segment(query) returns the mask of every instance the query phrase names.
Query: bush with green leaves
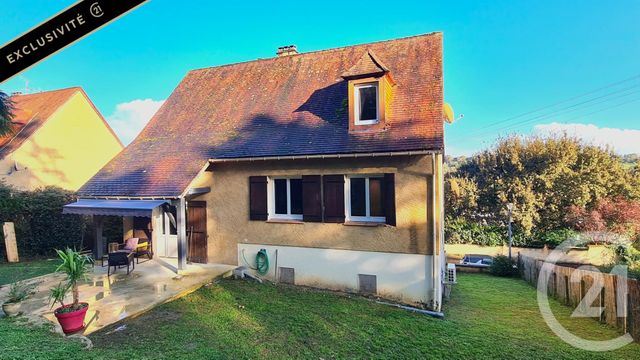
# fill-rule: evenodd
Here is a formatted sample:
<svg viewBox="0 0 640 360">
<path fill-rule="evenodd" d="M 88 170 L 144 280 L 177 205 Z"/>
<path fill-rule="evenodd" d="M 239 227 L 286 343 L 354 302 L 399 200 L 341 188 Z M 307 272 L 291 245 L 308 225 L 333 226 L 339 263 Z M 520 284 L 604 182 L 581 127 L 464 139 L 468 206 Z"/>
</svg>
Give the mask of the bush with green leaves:
<svg viewBox="0 0 640 360">
<path fill-rule="evenodd" d="M 15 227 L 18 250 L 20 255 L 27 257 L 53 255 L 56 248 L 71 248 L 82 249 L 93 243 L 94 231 L 92 220 L 90 216 L 62 214 L 63 205 L 76 201 L 77 197 L 73 192 L 54 187 L 46 187 L 31 191 L 22 191 L 15 189 L 0 182 L 0 222 L 13 222 Z M 103 236 L 108 239 L 105 243 L 122 240 L 122 217 L 106 217 L 103 227 Z M 4 240 L 0 230 L 0 241 Z"/>
<path fill-rule="evenodd" d="M 493 263 L 489 266 L 489 271 L 492 275 L 504 277 L 509 277 L 517 275 L 517 270 L 514 266 L 515 262 L 507 256 L 499 255 L 493 258 Z"/>
<path fill-rule="evenodd" d="M 505 242 L 507 233 L 505 229 L 499 226 L 489 225 L 485 225 L 467 220 L 461 217 L 448 217 L 445 221 L 445 235 L 446 243 L 451 244 L 473 244 L 487 246 L 500 246 Z"/>
<path fill-rule="evenodd" d="M 82 216 L 62 214 L 62 206 L 76 200 L 76 196 L 71 192 L 53 187 L 48 187 L 30 191 L 20 191 L 7 186 L 0 184 L 0 222 L 13 222 L 15 227 L 18 249 L 20 254 L 26 257 L 51 254 L 55 248 L 66 247 L 81 247 L 84 233 L 87 222 Z"/>
<path fill-rule="evenodd" d="M 22 281 L 16 281 L 10 285 L 8 296 L 6 303 L 18 303 L 26 299 L 31 293 L 35 285 L 29 285 Z"/>
</svg>

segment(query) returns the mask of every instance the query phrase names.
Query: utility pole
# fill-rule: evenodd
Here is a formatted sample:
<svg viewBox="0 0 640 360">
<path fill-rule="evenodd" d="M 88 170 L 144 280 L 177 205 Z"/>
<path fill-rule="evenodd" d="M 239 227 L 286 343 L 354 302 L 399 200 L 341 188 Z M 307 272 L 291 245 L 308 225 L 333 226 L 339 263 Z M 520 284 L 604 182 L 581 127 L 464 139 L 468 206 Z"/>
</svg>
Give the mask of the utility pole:
<svg viewBox="0 0 640 360">
<path fill-rule="evenodd" d="M 509 248 L 508 252 L 509 256 L 509 259 L 512 260 L 512 219 L 513 203 L 509 203 L 507 204 L 508 214 L 508 236 Z"/>
</svg>

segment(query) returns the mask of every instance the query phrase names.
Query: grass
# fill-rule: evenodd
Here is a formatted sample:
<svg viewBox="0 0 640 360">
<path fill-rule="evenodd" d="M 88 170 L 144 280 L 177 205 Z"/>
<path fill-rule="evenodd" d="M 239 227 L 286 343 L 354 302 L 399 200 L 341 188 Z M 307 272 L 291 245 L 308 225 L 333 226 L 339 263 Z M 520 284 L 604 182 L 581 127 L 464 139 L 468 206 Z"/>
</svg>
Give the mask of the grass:
<svg viewBox="0 0 640 360">
<path fill-rule="evenodd" d="M 55 260 L 41 259 L 35 259 L 31 260 L 25 260 L 18 263 L 10 263 L 0 262 L 0 285 L 3 285 L 51 273 L 55 271 L 60 262 Z"/>
<path fill-rule="evenodd" d="M 640 357 L 640 344 L 634 344 L 610 353 L 590 353 L 573 348 L 556 337 L 547 327 L 538 313 L 535 290 L 520 280 L 491 277 L 483 274 L 461 274 L 451 300 L 446 307 L 447 319 L 441 320 L 378 304 L 360 297 L 310 289 L 226 280 L 200 290 L 179 300 L 160 306 L 134 319 L 127 319 L 90 336 L 94 349 L 81 351 L 81 344 L 48 333 L 46 329 L 20 326 L 14 320 L 0 319 L 0 358 L 128 359 L 194 359 L 227 358 L 235 359 L 266 358 L 280 359 L 289 358 L 423 358 L 600 359 L 636 359 Z M 615 331 L 592 320 L 569 318 L 571 310 L 553 301 L 554 311 L 568 329 L 590 338 L 609 339 L 618 335 Z M 125 330 L 113 331 L 124 324 Z"/>
</svg>

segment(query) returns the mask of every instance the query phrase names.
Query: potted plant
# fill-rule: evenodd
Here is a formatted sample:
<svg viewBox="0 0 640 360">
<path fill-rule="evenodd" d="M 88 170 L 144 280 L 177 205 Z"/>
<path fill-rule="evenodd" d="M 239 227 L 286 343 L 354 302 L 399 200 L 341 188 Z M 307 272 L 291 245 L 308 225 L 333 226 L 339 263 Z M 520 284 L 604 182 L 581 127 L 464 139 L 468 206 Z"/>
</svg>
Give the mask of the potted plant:
<svg viewBox="0 0 640 360">
<path fill-rule="evenodd" d="M 20 307 L 20 303 L 27 298 L 30 292 L 31 287 L 26 285 L 23 282 L 17 281 L 10 285 L 7 301 L 3 302 L 2 309 L 7 316 L 12 317 L 18 315 Z"/>
<path fill-rule="evenodd" d="M 85 302 L 79 302 L 79 297 L 78 282 L 87 279 L 89 270 L 89 265 L 94 261 L 89 257 L 81 254 L 74 250 L 68 248 L 64 251 L 60 250 L 55 250 L 63 262 L 55 271 L 62 272 L 67 275 L 66 281 L 51 289 L 50 296 L 52 303 L 52 307 L 58 302 L 61 306 L 54 310 L 54 314 L 58 320 L 65 334 L 69 334 L 77 332 L 84 329 L 84 321 L 89 305 Z M 64 305 L 64 299 L 69 290 L 72 290 L 73 303 Z"/>
</svg>

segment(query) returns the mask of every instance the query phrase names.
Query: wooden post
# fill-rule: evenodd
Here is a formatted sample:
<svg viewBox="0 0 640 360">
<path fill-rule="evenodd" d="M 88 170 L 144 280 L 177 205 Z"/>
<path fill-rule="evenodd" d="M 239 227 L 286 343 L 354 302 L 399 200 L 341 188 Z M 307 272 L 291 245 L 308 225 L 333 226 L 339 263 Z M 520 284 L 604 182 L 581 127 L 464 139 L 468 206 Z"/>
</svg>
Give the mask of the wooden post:
<svg viewBox="0 0 640 360">
<path fill-rule="evenodd" d="M 14 263 L 19 262 L 19 259 L 17 246 L 14 226 L 13 222 L 5 222 L 3 225 L 3 231 L 7 257 L 7 261 L 10 263 Z"/>
<path fill-rule="evenodd" d="M 187 249 L 186 224 L 186 201 L 184 198 L 180 198 L 176 200 L 177 214 L 177 235 L 178 265 L 178 271 L 186 269 Z"/>
<path fill-rule="evenodd" d="M 95 232 L 94 247 L 93 251 L 96 260 L 101 259 L 104 254 L 104 248 L 103 227 L 103 223 L 104 217 L 100 215 L 93 215 L 93 220 Z"/>
</svg>

